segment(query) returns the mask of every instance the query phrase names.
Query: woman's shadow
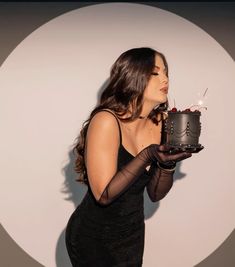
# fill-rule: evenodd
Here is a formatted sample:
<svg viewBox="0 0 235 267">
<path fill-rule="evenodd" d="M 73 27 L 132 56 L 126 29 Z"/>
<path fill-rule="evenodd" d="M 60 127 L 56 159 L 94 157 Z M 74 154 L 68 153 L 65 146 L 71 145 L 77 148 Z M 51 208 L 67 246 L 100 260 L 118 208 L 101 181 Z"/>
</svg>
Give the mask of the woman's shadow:
<svg viewBox="0 0 235 267">
<path fill-rule="evenodd" d="M 73 202 L 75 208 L 80 204 L 85 195 L 87 191 L 87 186 L 80 183 L 75 180 L 78 178 L 78 174 L 74 171 L 75 157 L 73 153 L 72 149 L 71 149 L 68 156 L 68 163 L 62 168 L 62 172 L 65 178 L 61 191 L 64 194 L 66 194 L 65 200 Z M 70 267 L 72 266 L 68 255 L 65 243 L 65 234 L 66 224 L 65 227 L 61 233 L 58 239 L 56 247 L 55 255 L 56 267 Z M 155 212 L 156 212 L 160 205 L 160 201 L 153 203 L 149 198 L 145 189 L 144 196 L 144 206 L 145 220 L 151 218 Z M 186 174 L 181 172 L 180 169 L 181 163 L 179 162 L 176 169 L 174 176 L 174 181 L 184 178 Z M 107 80 L 98 92 L 97 99 L 101 99 L 100 98 L 101 93 L 106 86 Z"/>
<path fill-rule="evenodd" d="M 76 181 L 78 174 L 74 171 L 74 167 L 75 157 L 72 151 L 72 149 L 69 153 L 69 161 L 67 165 L 62 170 L 64 174 L 65 180 L 62 190 L 61 190 L 66 196 L 65 200 L 74 202 L 73 203 L 75 208 L 80 204 L 87 190 L 87 186 L 80 183 Z M 62 233 L 61 233 L 57 242 L 56 249 L 55 258 L 57 267 L 70 267 L 72 266 L 70 262 L 65 243 L 65 229 L 63 229 Z M 67 222 L 70 219 L 68 218 Z"/>
<path fill-rule="evenodd" d="M 144 208 L 145 220 L 146 220 L 152 217 L 158 208 L 159 208 L 161 200 L 157 202 L 152 202 L 149 198 L 146 190 L 145 188 L 144 195 Z M 173 184 L 172 188 L 175 185 L 176 181 L 181 179 L 185 177 L 186 175 L 187 174 L 183 173 L 180 171 L 181 167 L 181 162 L 178 162 L 176 168 L 173 179 Z M 169 193 L 170 195 L 170 190 L 167 195 L 165 196 L 166 198 Z M 164 201 L 164 198 L 163 199 Z"/>
</svg>

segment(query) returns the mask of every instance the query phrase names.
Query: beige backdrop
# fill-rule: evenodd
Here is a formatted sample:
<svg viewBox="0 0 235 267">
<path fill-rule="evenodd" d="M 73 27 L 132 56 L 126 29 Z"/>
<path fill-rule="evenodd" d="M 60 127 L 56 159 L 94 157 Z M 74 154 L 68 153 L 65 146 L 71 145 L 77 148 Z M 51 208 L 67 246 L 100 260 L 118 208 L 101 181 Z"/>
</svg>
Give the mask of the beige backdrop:
<svg viewBox="0 0 235 267">
<path fill-rule="evenodd" d="M 144 260 L 144 266 L 156 266 L 156 261 L 162 266 L 191 266 L 199 262 L 217 248 L 234 229 L 234 216 L 231 212 L 234 208 L 234 181 L 234 171 L 230 168 L 232 159 L 232 147 L 229 139 L 224 138 L 227 131 L 234 137 L 234 125 L 226 123 L 226 115 L 232 113 L 232 100 L 235 93 L 231 90 L 221 90 L 221 88 L 231 88 L 234 83 L 234 62 L 222 47 L 206 33 L 193 24 L 173 14 L 160 9 L 134 4 L 115 3 L 93 6 L 73 11 L 55 19 L 44 25 L 32 34 L 15 49 L 2 66 L 0 79 L 1 91 L 1 121 L 3 125 L 1 142 L 3 167 L 2 172 L 3 187 L 1 193 L 6 201 L 1 203 L 2 223 L 6 230 L 21 247 L 34 258 L 46 266 L 55 266 L 54 252 L 61 244 L 60 235 L 74 207 L 80 200 L 86 189 L 73 182 L 72 161 L 70 146 L 80 129 L 81 125 L 95 104 L 106 79 L 111 65 L 121 52 L 134 46 L 150 46 L 163 52 L 168 59 L 170 70 L 170 100 L 175 99 L 178 107 L 183 108 L 196 102 L 207 86 L 209 90 L 205 104 L 209 109 L 201 117 L 203 132 L 200 140 L 206 150 L 179 166 L 174 186 L 168 196 L 158 204 L 151 204 L 146 196 L 146 242 Z M 66 191 L 62 186 L 65 179 Z M 67 196 L 71 201 L 64 201 Z"/>
</svg>

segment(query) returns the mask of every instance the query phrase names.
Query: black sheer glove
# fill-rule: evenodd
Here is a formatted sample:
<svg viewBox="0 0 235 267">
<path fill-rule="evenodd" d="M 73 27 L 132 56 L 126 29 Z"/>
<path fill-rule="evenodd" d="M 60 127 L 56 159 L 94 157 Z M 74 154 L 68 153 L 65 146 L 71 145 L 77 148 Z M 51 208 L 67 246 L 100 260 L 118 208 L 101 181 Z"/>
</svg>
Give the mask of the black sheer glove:
<svg viewBox="0 0 235 267">
<path fill-rule="evenodd" d="M 162 164 L 160 165 L 159 163 L 157 164 L 153 162 L 149 171 L 150 179 L 146 187 L 149 198 L 154 202 L 158 201 L 165 197 L 170 190 L 173 184 L 173 176 L 175 172 L 176 163 L 170 166 L 170 165 L 167 166 Z"/>
<path fill-rule="evenodd" d="M 162 164 L 171 164 L 182 160 L 187 158 L 191 156 L 191 153 L 183 152 L 178 153 L 172 155 L 168 153 L 170 148 L 165 145 L 161 145 L 153 144 L 144 149 L 140 152 L 127 164 L 112 177 L 110 181 L 105 188 L 98 201 L 100 204 L 105 205 L 109 204 L 119 196 L 131 186 L 145 170 L 145 168 L 153 162 L 158 162 Z"/>
</svg>

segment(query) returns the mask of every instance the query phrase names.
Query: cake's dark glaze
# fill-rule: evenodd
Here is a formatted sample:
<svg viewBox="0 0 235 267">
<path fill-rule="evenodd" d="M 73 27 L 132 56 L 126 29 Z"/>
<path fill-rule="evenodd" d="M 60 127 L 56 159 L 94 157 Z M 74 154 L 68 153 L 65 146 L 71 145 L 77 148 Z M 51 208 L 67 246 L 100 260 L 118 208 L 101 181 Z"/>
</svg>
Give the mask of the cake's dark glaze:
<svg viewBox="0 0 235 267">
<path fill-rule="evenodd" d="M 174 112 L 172 111 L 168 111 L 168 116 L 165 125 L 166 143 L 170 145 L 171 146 L 182 147 L 186 147 L 190 148 L 202 146 L 199 143 L 199 138 L 201 131 L 201 127 L 200 118 L 201 112 L 199 111 L 178 111 Z"/>
</svg>

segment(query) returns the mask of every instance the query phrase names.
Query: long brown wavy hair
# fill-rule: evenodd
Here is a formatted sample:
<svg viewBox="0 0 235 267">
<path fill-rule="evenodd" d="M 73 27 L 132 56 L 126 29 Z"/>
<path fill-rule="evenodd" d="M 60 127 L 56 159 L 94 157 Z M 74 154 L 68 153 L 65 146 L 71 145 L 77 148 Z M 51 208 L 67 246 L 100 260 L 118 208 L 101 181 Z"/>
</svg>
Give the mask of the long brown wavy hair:
<svg viewBox="0 0 235 267">
<path fill-rule="evenodd" d="M 88 119 L 84 121 L 79 136 L 75 139 L 76 141 L 73 149 L 72 150 L 74 155 L 76 155 L 75 166 L 74 170 L 79 174 L 78 178 L 75 180 L 83 183 L 88 184 L 87 172 L 86 171 L 84 156 L 85 139 L 90 120 L 100 109 L 110 109 L 116 114 L 121 121 L 132 121 L 139 117 L 142 109 L 143 94 L 153 71 L 155 64 L 155 56 L 157 55 L 161 57 L 165 65 L 167 77 L 168 75 L 168 65 L 165 56 L 161 53 L 149 47 L 141 47 L 139 48 L 133 48 L 121 54 L 114 63 L 111 68 L 109 80 L 108 84 L 102 93 L 98 103 L 91 113 Z M 151 111 L 148 118 L 158 125 L 159 120 L 163 120 L 163 113 L 168 107 L 168 100 L 166 103 L 162 103 Z M 121 118 L 122 117 L 131 106 L 132 112 L 129 118 Z"/>
</svg>

